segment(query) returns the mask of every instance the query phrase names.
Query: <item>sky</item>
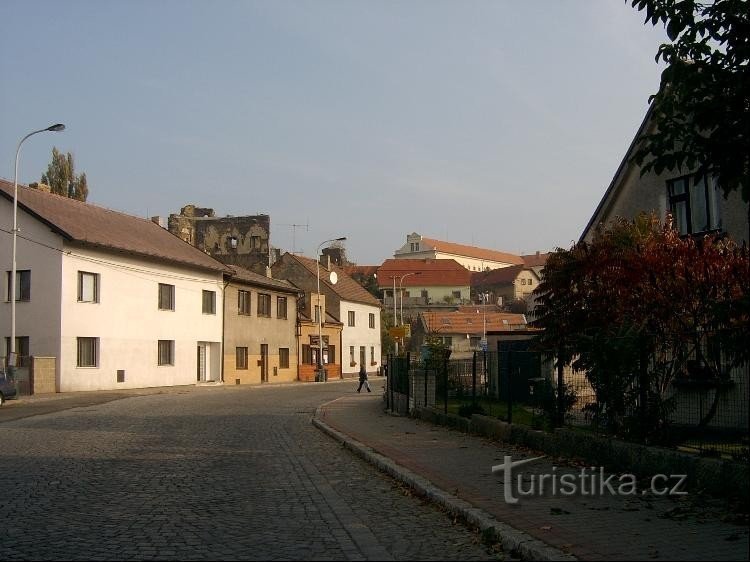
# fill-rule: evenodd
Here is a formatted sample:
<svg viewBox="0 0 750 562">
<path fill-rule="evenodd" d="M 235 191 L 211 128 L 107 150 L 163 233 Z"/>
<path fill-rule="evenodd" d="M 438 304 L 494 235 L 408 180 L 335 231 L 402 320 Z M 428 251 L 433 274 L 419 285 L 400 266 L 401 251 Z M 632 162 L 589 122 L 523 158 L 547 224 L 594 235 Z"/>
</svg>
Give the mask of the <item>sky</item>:
<svg viewBox="0 0 750 562">
<path fill-rule="evenodd" d="M 320 242 L 346 235 L 347 258 L 358 264 L 380 264 L 404 244 L 408 233 L 519 254 L 565 247 L 577 240 L 600 200 L 646 112 L 649 96 L 657 91 L 661 69 L 653 59 L 666 34 L 662 28 L 643 24 L 644 17 L 624 0 L 485 1 L 475 0 L 268 0 L 49 1 L 3 0 L 0 4 L 0 176 L 12 181 L 17 143 L 29 132 L 64 122 L 67 131 L 34 135 L 22 145 L 18 182 L 38 181 L 50 160 L 52 147 L 74 154 L 76 170 L 87 174 L 91 203 L 143 217 L 176 213 L 186 204 L 215 208 L 217 216 L 270 214 L 272 246 L 313 256 Z"/>
</svg>

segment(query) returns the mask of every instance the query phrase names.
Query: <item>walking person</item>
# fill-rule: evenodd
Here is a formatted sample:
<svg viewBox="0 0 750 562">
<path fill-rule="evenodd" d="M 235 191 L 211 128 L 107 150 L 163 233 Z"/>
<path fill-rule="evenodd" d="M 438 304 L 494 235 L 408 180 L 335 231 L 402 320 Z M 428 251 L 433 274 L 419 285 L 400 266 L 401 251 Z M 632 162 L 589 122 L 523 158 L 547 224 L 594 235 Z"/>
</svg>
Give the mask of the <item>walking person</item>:
<svg viewBox="0 0 750 562">
<path fill-rule="evenodd" d="M 367 388 L 367 392 L 372 392 L 369 384 L 368 379 L 367 373 L 364 365 L 361 365 L 359 372 L 359 385 L 357 391 L 359 394 L 363 385 Z"/>
</svg>

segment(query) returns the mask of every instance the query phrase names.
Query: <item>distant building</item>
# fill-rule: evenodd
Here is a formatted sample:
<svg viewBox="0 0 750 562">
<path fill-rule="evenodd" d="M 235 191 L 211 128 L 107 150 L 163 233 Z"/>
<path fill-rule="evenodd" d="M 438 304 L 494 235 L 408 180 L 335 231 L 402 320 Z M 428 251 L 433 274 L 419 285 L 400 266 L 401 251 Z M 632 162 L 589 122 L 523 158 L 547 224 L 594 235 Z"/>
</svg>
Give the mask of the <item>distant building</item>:
<svg viewBox="0 0 750 562">
<path fill-rule="evenodd" d="M 236 216 L 216 217 L 213 209 L 197 207 L 191 204 L 182 208 L 179 214 L 170 214 L 167 226 L 169 231 L 222 263 L 236 265 L 249 269 L 257 273 L 264 274 L 269 261 L 270 216 L 265 214 L 249 216 Z M 271 255 L 271 262 L 278 256 Z"/>
<path fill-rule="evenodd" d="M 508 253 L 438 240 L 424 237 L 417 233 L 407 235 L 406 244 L 394 252 L 394 258 L 399 259 L 452 259 L 470 271 L 481 271 L 517 265 L 523 265 L 524 261 L 520 256 Z"/>
</svg>

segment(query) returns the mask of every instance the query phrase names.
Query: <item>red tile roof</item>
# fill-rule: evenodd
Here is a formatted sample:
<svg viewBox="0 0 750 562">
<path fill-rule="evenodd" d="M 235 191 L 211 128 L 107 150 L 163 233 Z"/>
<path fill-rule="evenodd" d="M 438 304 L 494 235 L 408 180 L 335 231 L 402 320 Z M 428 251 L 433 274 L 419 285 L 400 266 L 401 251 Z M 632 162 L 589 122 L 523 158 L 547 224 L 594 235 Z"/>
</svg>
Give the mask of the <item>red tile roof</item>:
<svg viewBox="0 0 750 562">
<path fill-rule="evenodd" d="M 545 266 L 550 253 L 543 253 L 537 252 L 536 254 L 526 255 L 522 255 L 521 257 L 527 267 L 532 267 Z"/>
<path fill-rule="evenodd" d="M 320 281 L 327 286 L 344 300 L 361 303 L 374 306 L 380 306 L 380 301 L 349 276 L 342 268 L 332 264 L 330 270 L 320 264 Z M 287 255 L 292 259 L 296 260 L 315 276 L 317 276 L 316 261 L 317 260 L 289 253 Z M 332 285 L 328 280 L 331 271 L 335 272 L 338 278 L 336 284 Z"/>
<path fill-rule="evenodd" d="M 290 282 L 285 280 L 270 278 L 266 276 L 258 274 L 254 272 L 236 265 L 227 265 L 228 268 L 232 270 L 231 281 L 236 281 L 241 283 L 264 287 L 284 292 L 297 294 L 301 291 Z"/>
<path fill-rule="evenodd" d="M 485 328 L 486 319 L 486 330 L 507 330 L 512 328 L 526 327 L 526 320 L 524 314 L 519 314 L 500 312 L 488 312 L 484 315 L 479 305 L 474 312 L 462 312 L 458 311 L 446 312 L 441 311 L 425 312 L 421 314 L 422 320 L 428 333 L 453 334 L 482 334 Z"/>
<path fill-rule="evenodd" d="M 40 190 L 18 185 L 18 206 L 47 225 L 67 240 L 76 242 L 85 246 L 116 251 L 152 259 L 180 264 L 218 272 L 229 272 L 228 268 L 202 251 L 192 246 L 150 220 L 136 217 Z M 13 202 L 13 183 L 0 178 L 0 195 Z"/>
<path fill-rule="evenodd" d="M 471 280 L 471 287 L 477 287 L 491 285 L 496 285 L 513 284 L 520 272 L 527 268 L 521 265 L 509 266 L 511 267 L 500 268 L 488 271 L 472 273 Z"/>
<path fill-rule="evenodd" d="M 480 259 L 511 264 L 524 264 L 523 259 L 518 255 L 487 249 L 481 248 L 423 237 L 422 242 L 432 246 L 438 251 L 459 256 L 464 256 L 476 259 Z"/>
<path fill-rule="evenodd" d="M 379 266 L 375 265 L 351 265 L 343 267 L 343 269 L 348 275 L 352 276 L 358 274 L 368 277 L 372 275 L 376 274 L 377 270 Z"/>
<path fill-rule="evenodd" d="M 414 273 L 403 278 L 400 283 L 401 287 L 433 287 L 437 286 L 460 287 L 468 287 L 472 273 L 453 259 L 389 259 L 384 261 L 377 271 L 378 287 L 383 288 L 393 287 L 393 276 L 396 276 L 396 284 L 398 285 L 401 277 L 409 273 Z"/>
</svg>

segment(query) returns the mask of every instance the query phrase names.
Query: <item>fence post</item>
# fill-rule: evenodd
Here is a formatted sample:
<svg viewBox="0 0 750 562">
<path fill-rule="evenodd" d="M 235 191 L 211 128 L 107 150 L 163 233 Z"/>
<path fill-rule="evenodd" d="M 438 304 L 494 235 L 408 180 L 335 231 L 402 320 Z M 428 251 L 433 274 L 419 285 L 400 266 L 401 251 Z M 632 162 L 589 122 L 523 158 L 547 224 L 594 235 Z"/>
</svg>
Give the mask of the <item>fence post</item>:
<svg viewBox="0 0 750 562">
<path fill-rule="evenodd" d="M 564 413 L 564 401 L 565 397 L 564 394 L 565 390 L 564 381 L 564 367 L 562 357 L 562 352 L 559 352 L 558 356 L 557 367 L 557 418 L 556 423 L 558 427 L 562 427 L 564 424 L 565 411 Z"/>
<path fill-rule="evenodd" d="M 389 408 L 393 413 L 394 409 L 394 403 L 393 405 L 394 397 L 393 383 L 395 376 L 395 362 L 393 359 L 393 354 L 389 354 L 388 359 L 388 374 L 387 381 L 389 398 L 388 400 L 389 404 Z"/>
<path fill-rule="evenodd" d="M 476 356 L 477 352 L 474 350 L 472 358 L 472 405 L 475 406 L 476 404 L 476 388 L 477 366 L 477 360 Z"/>
<path fill-rule="evenodd" d="M 508 410 L 507 419 L 508 423 L 512 423 L 512 366 L 513 368 L 512 359 L 512 350 L 508 349 L 508 389 L 507 406 Z"/>
<path fill-rule="evenodd" d="M 444 412 L 447 416 L 448 410 L 448 360 L 447 355 L 444 354 L 443 360 L 444 382 Z"/>
<path fill-rule="evenodd" d="M 407 416 L 410 412 L 410 396 L 411 392 L 410 369 L 410 352 L 407 352 L 405 356 L 406 364 L 405 372 L 406 376 L 406 410 Z"/>
</svg>

